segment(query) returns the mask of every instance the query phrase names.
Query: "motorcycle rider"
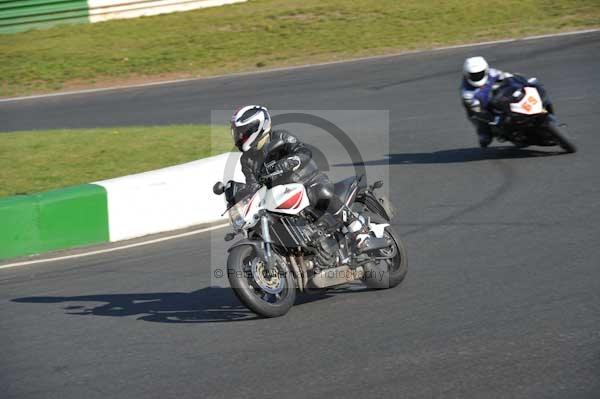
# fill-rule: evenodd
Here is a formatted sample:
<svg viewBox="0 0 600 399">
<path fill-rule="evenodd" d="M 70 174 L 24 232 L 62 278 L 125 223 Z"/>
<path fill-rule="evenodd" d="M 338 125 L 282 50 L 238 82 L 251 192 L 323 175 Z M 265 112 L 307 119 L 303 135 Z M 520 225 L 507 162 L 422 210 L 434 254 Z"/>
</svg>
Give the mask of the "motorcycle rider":
<svg viewBox="0 0 600 399">
<path fill-rule="evenodd" d="M 507 79 L 511 78 L 515 75 L 494 68 L 490 68 L 484 57 L 480 56 L 468 57 L 464 62 L 463 69 L 463 77 L 460 90 L 461 92 L 462 103 L 466 110 L 467 116 L 476 128 L 479 140 L 480 147 L 485 148 L 490 144 L 493 138 L 493 128 L 500 125 L 502 121 L 500 115 L 494 114 L 489 107 L 493 91 Z M 553 105 L 547 97 L 543 87 L 536 78 L 530 78 L 526 81 L 537 89 L 545 100 L 544 105 L 549 114 L 554 115 Z"/>
<path fill-rule="evenodd" d="M 480 147 L 485 148 L 490 144 L 493 138 L 492 127 L 490 123 L 498 123 L 498 119 L 494 122 L 494 115 L 487 109 L 490 101 L 493 88 L 505 79 L 514 75 L 490 67 L 484 57 L 480 56 L 467 58 L 464 62 L 463 69 L 463 77 L 460 90 L 461 92 L 462 103 L 466 110 L 467 116 L 476 128 L 479 140 Z"/>
<path fill-rule="evenodd" d="M 323 210 L 336 217 L 337 221 L 345 223 L 349 231 L 353 233 L 363 230 L 363 223 L 350 212 L 344 212 L 345 205 L 339 197 L 335 195 L 333 185 L 325 174 L 321 172 L 312 157 L 311 151 L 293 135 L 283 130 L 271 130 L 271 118 L 267 108 L 259 105 L 249 105 L 236 110 L 233 114 L 231 121 L 231 129 L 234 142 L 236 146 L 242 153 L 240 160 L 242 171 L 246 179 L 246 185 L 243 191 L 245 195 L 254 192 L 262 186 L 262 179 L 264 175 L 279 172 L 279 176 L 272 181 L 273 185 L 278 184 L 301 183 L 305 186 L 311 206 L 317 209 Z"/>
</svg>

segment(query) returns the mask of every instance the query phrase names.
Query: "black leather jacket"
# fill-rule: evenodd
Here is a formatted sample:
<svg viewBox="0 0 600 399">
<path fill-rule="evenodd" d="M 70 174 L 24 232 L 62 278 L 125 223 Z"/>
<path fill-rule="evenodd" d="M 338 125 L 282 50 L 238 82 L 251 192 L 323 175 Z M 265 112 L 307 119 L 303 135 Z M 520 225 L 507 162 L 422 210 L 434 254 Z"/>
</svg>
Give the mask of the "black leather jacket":
<svg viewBox="0 0 600 399">
<path fill-rule="evenodd" d="M 260 177 L 273 172 L 278 169 L 285 172 L 272 182 L 273 185 L 292 183 L 301 183 L 306 184 L 313 181 L 321 175 L 318 167 L 312 158 L 312 154 L 310 150 L 293 135 L 283 130 L 277 130 L 270 133 L 270 141 L 259 150 L 251 150 L 242 154 L 240 162 L 241 162 L 242 171 L 246 178 L 246 186 L 244 190 L 246 193 L 256 191 L 261 185 L 259 182 Z M 269 165 L 268 169 L 265 165 Z"/>
</svg>

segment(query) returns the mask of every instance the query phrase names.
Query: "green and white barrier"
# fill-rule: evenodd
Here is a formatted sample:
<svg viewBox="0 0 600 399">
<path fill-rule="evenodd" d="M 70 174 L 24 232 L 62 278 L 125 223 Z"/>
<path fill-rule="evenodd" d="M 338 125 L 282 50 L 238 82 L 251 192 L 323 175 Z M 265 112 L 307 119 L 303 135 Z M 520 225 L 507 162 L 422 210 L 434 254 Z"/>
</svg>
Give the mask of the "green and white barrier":
<svg viewBox="0 0 600 399">
<path fill-rule="evenodd" d="M 221 215 L 225 208 L 224 199 L 211 193 L 214 182 L 233 178 L 244 182 L 240 167 L 238 153 L 225 153 L 217 156 L 158 170 L 77 186 L 35 194 L 0 199 L 0 260 L 50 251 L 94 244 L 113 242 L 217 221 L 225 218 Z"/>
<path fill-rule="evenodd" d="M 234 179 L 244 181 L 239 164 L 239 153 L 227 153 L 213 157 L 154 171 L 102 181 L 94 183 L 106 189 L 108 199 L 109 233 L 110 241 L 118 241 L 155 233 L 183 228 L 219 220 L 224 210 L 223 199 L 212 194 L 212 186 L 216 181 L 232 178 L 231 176 L 224 177 L 224 170 L 235 170 Z"/>
<path fill-rule="evenodd" d="M 133 18 L 219 6 L 243 2 L 248 0 L 97 0 L 0 0 L 0 33 L 13 33 L 33 29 L 46 28 L 58 24 L 93 23 L 117 19 Z"/>
<path fill-rule="evenodd" d="M 106 191 L 103 187 L 89 184 L 31 195 L 11 197 L 4 199 L 0 199 L 0 259 L 4 259 L 24 255 L 44 252 L 59 249 L 106 242 L 109 240 L 107 201 Z"/>
</svg>

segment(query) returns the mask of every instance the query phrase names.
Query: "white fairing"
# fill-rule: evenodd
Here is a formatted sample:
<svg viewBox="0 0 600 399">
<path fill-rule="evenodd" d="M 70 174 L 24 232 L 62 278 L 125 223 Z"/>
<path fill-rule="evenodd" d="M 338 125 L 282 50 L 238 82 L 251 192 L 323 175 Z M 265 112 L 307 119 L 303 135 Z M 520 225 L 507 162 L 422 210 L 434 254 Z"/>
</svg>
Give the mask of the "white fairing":
<svg viewBox="0 0 600 399">
<path fill-rule="evenodd" d="M 265 208 L 271 212 L 289 214 L 297 214 L 307 207 L 308 207 L 310 203 L 304 185 L 302 184 L 292 183 L 294 184 L 289 184 L 276 186 L 267 191 L 264 199 L 265 201 Z"/>
<path fill-rule="evenodd" d="M 263 209 L 276 213 L 293 214 L 297 214 L 304 209 L 310 204 L 304 185 L 300 184 L 287 184 L 273 187 L 269 190 L 264 186 L 251 196 L 245 198 L 232 207 L 229 211 L 230 217 L 235 228 L 248 229 L 259 223 L 259 212 Z M 234 219 L 238 223 L 233 223 Z"/>
<path fill-rule="evenodd" d="M 233 206 L 229 211 L 232 224 L 236 229 L 249 229 L 253 227 L 258 223 L 260 219 L 259 215 L 261 210 L 265 209 L 270 212 L 288 214 L 297 214 L 310 205 L 307 193 L 303 184 L 295 184 L 280 185 L 273 187 L 270 190 L 263 186 L 255 193 L 251 196 L 246 197 Z M 380 238 L 384 237 L 385 228 L 390 225 L 387 223 L 375 223 L 369 222 L 368 227 L 375 237 Z M 363 239 L 368 237 L 368 234 L 361 234 Z"/>
<path fill-rule="evenodd" d="M 264 198 L 267 191 L 266 187 L 263 186 L 254 194 L 249 202 L 244 209 L 244 220 L 245 222 L 244 227 L 249 228 L 256 224 L 259 220 L 258 215 L 259 211 L 264 208 Z"/>
<path fill-rule="evenodd" d="M 512 112 L 529 115 L 539 114 L 545 112 L 543 107 L 543 103 L 538 91 L 538 90 L 532 87 L 524 87 L 525 94 L 521 102 L 515 103 L 511 103 L 510 106 Z"/>
<path fill-rule="evenodd" d="M 375 224 L 377 223 L 369 223 L 369 228 L 374 234 L 376 238 L 383 238 L 384 234 L 385 228 L 389 226 L 389 224 L 387 223 Z"/>
</svg>

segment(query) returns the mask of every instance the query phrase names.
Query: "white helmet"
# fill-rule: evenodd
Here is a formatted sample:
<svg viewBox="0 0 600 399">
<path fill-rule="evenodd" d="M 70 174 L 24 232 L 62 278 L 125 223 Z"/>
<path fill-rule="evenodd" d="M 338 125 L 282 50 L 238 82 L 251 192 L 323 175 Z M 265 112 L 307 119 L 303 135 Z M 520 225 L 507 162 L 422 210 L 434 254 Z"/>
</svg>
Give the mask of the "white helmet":
<svg viewBox="0 0 600 399">
<path fill-rule="evenodd" d="M 466 59 L 463 66 L 463 74 L 468 83 L 475 87 L 482 87 L 487 82 L 488 76 L 489 66 L 487 62 L 484 58 L 480 56 L 472 57 Z"/>
<path fill-rule="evenodd" d="M 264 144 L 264 140 L 271 131 L 271 119 L 267 108 L 257 105 L 249 105 L 236 110 L 233 114 L 231 121 L 231 130 L 234 142 L 240 151 L 245 152 L 254 147 L 259 147 Z"/>
</svg>

